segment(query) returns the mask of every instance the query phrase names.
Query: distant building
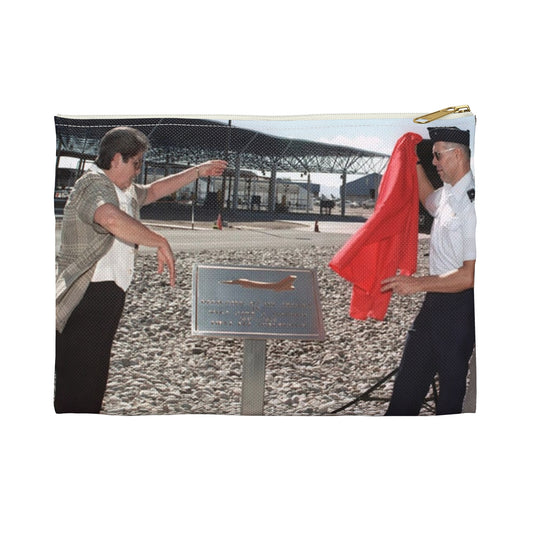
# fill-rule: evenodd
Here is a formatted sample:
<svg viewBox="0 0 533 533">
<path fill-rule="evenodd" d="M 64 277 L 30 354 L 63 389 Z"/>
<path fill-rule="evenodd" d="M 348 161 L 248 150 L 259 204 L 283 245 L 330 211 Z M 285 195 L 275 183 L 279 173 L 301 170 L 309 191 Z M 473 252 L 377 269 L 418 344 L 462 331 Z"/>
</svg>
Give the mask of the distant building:
<svg viewBox="0 0 533 533">
<path fill-rule="evenodd" d="M 182 203 L 192 203 L 196 196 L 196 204 L 201 206 L 216 207 L 222 205 L 222 192 L 224 188 L 224 205 L 228 206 L 232 205 L 235 198 L 234 192 L 235 178 L 234 169 L 228 169 L 224 178 L 220 177 L 202 178 L 182 188 L 175 193 L 160 200 L 163 201 L 176 201 Z M 293 211 L 305 211 L 312 208 L 313 202 L 320 194 L 320 184 L 308 183 L 304 181 L 292 181 L 288 179 L 277 178 L 275 192 L 275 209 L 280 212 Z M 270 179 L 247 169 L 240 170 L 236 200 L 238 209 L 253 209 L 264 210 L 268 209 L 270 192 Z M 188 167 L 184 165 L 168 165 L 149 162 L 145 165 L 143 172 L 137 179 L 138 183 L 149 184 L 171 173 L 178 172 Z M 92 165 L 93 161 L 87 160 L 75 168 L 56 168 L 56 190 L 71 189 L 77 179 Z"/>
<path fill-rule="evenodd" d="M 56 171 L 56 189 L 65 189 L 68 187 L 72 187 L 79 176 L 79 171 L 73 168 L 58 168 Z"/>
<path fill-rule="evenodd" d="M 307 190 L 308 185 L 304 182 L 297 182 L 286 179 L 276 179 L 276 187 L 275 202 L 277 211 L 290 211 L 311 209 L 313 201 L 320 194 L 320 184 L 309 184 L 309 196 Z M 262 176 L 256 175 L 250 172 L 243 176 L 241 171 L 237 196 L 238 208 L 251 209 L 267 209 L 269 200 L 270 180 Z M 208 179 L 202 177 L 198 182 L 198 201 L 201 205 L 219 202 L 222 191 L 223 180 L 220 176 Z M 232 178 L 227 176 L 225 186 L 225 202 L 228 203 L 228 196 L 234 185 Z M 192 193 L 194 185 L 190 185 L 179 191 L 183 198 Z"/>
<path fill-rule="evenodd" d="M 345 197 L 346 203 L 353 202 L 361 202 L 367 200 L 373 200 L 377 199 L 377 196 L 382 177 L 381 174 L 373 173 L 345 184 L 346 185 L 346 195 Z M 341 184 L 341 197 L 343 193 L 343 187 Z"/>
<path fill-rule="evenodd" d="M 176 200 L 180 202 L 191 202 L 196 194 L 196 204 L 214 209 L 222 203 L 222 191 L 224 187 L 224 205 L 229 206 L 233 200 L 235 180 L 233 169 L 228 169 L 225 178 L 221 177 L 202 178 L 184 187 L 171 196 L 163 200 Z M 320 192 L 320 184 L 309 183 L 309 196 L 307 190 L 308 182 L 298 182 L 287 179 L 277 178 L 276 182 L 275 209 L 282 212 L 299 210 L 304 211 L 312 208 L 313 200 L 317 198 Z M 264 210 L 268 208 L 270 188 L 270 179 L 249 170 L 241 169 L 237 195 L 237 208 Z M 165 175 L 166 169 L 158 169 L 151 166 L 146 178 L 146 183 L 150 183 Z"/>
</svg>

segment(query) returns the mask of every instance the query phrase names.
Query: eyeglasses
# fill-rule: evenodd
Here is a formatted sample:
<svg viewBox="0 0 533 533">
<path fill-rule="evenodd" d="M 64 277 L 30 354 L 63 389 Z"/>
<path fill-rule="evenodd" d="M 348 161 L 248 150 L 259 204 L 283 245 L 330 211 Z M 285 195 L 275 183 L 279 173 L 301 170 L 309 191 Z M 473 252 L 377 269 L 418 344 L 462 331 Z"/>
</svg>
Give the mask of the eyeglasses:
<svg viewBox="0 0 533 533">
<path fill-rule="evenodd" d="M 133 166 L 136 171 L 140 170 L 142 167 L 143 160 L 142 159 L 140 160 L 134 160 L 133 162 Z"/>
<path fill-rule="evenodd" d="M 137 172 L 142 168 L 144 156 L 143 155 L 141 156 L 133 156 L 128 159 L 128 160 L 124 162 L 128 164 L 131 163 L 132 165 L 134 170 Z"/>
<path fill-rule="evenodd" d="M 439 161 L 443 153 L 454 150 L 458 149 L 454 147 L 455 148 L 451 148 L 444 150 L 443 150 L 439 152 L 433 152 L 433 156 L 435 157 L 437 161 Z"/>
</svg>

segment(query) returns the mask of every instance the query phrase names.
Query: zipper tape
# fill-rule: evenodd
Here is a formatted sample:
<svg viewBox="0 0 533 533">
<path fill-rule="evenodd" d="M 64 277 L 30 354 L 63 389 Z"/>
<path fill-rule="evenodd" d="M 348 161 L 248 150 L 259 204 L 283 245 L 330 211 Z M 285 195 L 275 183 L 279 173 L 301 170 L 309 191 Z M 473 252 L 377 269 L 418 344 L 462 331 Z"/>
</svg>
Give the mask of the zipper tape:
<svg viewBox="0 0 533 533">
<path fill-rule="evenodd" d="M 168 114 L 164 115 L 55 115 L 59 118 L 80 120 L 97 119 L 107 119 L 111 120 L 115 119 L 178 118 L 201 119 L 238 120 L 270 120 L 274 121 L 283 120 L 347 120 L 351 119 L 356 120 L 381 119 L 413 119 L 413 122 L 420 124 L 425 124 L 434 120 L 447 117 L 452 119 L 451 115 L 458 114 L 472 114 L 468 105 L 461 106 L 449 107 L 435 112 L 423 115 L 419 113 L 373 113 L 351 114 L 318 114 L 296 115 L 270 115 L 266 116 L 260 115 L 236 115 L 216 114 L 190 115 L 186 114 L 180 115 L 172 115 Z"/>
</svg>

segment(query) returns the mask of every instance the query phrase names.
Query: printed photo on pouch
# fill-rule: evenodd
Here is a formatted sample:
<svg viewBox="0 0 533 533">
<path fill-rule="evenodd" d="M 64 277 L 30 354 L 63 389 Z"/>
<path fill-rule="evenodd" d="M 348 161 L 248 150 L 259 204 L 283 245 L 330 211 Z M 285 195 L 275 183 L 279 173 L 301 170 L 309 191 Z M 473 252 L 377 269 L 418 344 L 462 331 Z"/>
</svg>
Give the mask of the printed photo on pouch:
<svg viewBox="0 0 533 533">
<path fill-rule="evenodd" d="M 474 413 L 476 409 L 474 298 L 476 231 L 474 168 L 475 117 L 466 106 L 424 118 L 414 114 L 374 115 L 245 116 L 55 117 L 56 149 L 54 208 L 56 221 L 56 342 L 54 412 L 120 415 L 189 414 L 343 416 L 349 415 L 404 416 Z"/>
</svg>

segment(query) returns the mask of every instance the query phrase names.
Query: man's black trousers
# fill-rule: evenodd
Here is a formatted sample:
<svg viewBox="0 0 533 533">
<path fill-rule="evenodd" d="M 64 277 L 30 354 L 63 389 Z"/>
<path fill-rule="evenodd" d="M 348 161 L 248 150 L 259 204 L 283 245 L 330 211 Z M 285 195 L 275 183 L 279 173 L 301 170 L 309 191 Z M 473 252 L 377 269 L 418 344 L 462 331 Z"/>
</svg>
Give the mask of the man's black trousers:
<svg viewBox="0 0 533 533">
<path fill-rule="evenodd" d="M 453 414 L 461 412 L 465 393 L 469 361 L 475 342 L 474 305 L 474 290 L 470 289 L 459 293 L 427 293 L 423 305 L 408 334 L 401 363 L 395 380 L 393 393 L 386 415 L 418 415 L 434 376 L 438 373 L 439 381 L 439 391 L 437 405 L 437 414 Z"/>
<path fill-rule="evenodd" d="M 83 298 L 71 315 L 62 333 L 56 332 L 55 395 L 54 406 L 57 413 L 75 412 L 80 413 L 100 413 L 107 382 L 112 344 L 123 310 L 126 293 L 112 281 L 90 283 Z"/>
</svg>

